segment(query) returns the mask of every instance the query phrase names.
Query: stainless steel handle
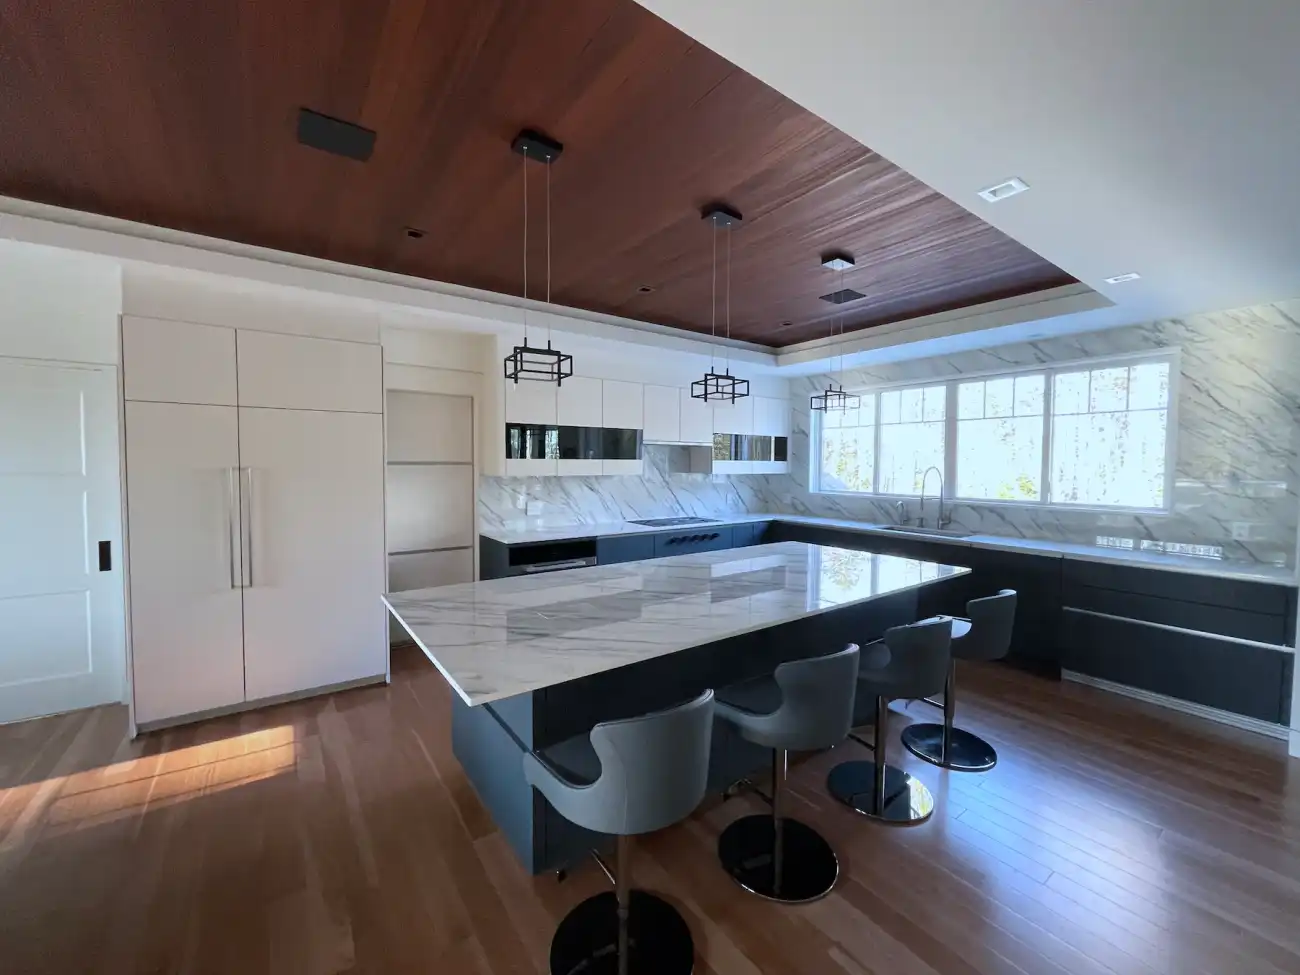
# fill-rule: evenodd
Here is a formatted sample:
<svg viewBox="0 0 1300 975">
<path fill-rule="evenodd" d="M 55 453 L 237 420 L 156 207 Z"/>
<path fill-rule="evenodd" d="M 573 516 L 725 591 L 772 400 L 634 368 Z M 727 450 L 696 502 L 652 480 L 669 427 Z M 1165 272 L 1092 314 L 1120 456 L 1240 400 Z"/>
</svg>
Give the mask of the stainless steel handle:
<svg viewBox="0 0 1300 975">
<path fill-rule="evenodd" d="M 253 538 L 254 534 L 253 515 L 254 487 L 253 468 L 249 466 L 242 469 L 246 479 L 247 493 L 247 517 L 242 519 L 245 537 L 245 550 L 248 568 L 247 579 L 247 587 L 251 588 L 255 586 L 254 551 Z"/>
<path fill-rule="evenodd" d="M 227 479 L 227 539 L 229 550 L 229 569 L 230 589 L 242 588 L 236 579 L 235 562 L 235 512 L 236 500 L 235 467 L 226 469 Z"/>
<path fill-rule="evenodd" d="M 584 559 L 573 559 L 570 560 L 552 563 L 525 566 L 523 569 L 524 573 L 536 573 L 554 571 L 587 566 L 591 564 L 590 560 Z"/>
</svg>

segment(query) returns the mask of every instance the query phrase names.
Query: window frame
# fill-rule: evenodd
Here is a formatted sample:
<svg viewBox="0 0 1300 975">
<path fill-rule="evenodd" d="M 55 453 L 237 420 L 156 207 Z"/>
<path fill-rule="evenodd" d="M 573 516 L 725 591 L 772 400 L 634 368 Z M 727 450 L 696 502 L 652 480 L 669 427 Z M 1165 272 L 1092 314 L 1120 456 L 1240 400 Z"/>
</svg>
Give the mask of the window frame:
<svg viewBox="0 0 1300 975">
<path fill-rule="evenodd" d="M 1171 514 L 1177 455 L 1179 394 L 1181 351 L 1178 347 L 1118 355 L 1024 366 L 1010 369 L 988 370 L 875 385 L 848 390 L 856 395 L 877 397 L 875 406 L 874 449 L 875 480 L 878 484 L 881 434 L 879 393 L 941 385 L 946 386 L 943 500 L 954 503 L 1082 512 L 1164 515 Z M 1058 374 L 1147 363 L 1167 363 L 1169 367 L 1168 396 L 1166 416 L 1164 505 L 1157 507 L 1106 505 L 1050 501 L 1054 383 Z M 1041 472 L 1042 498 L 1036 501 L 971 498 L 957 495 L 958 385 L 965 382 L 1018 377 L 1026 375 L 1044 375 L 1044 392 Z M 840 497 L 869 498 L 891 503 L 918 499 L 920 495 L 864 491 L 838 491 L 821 488 L 823 414 L 814 410 L 810 424 L 809 481 L 812 493 Z"/>
</svg>

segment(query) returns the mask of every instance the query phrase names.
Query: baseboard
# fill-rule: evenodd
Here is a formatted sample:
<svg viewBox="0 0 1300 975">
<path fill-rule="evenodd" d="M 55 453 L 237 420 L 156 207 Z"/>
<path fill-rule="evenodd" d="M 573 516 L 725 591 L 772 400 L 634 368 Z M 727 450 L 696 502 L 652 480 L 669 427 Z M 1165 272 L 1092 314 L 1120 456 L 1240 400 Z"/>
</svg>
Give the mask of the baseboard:
<svg viewBox="0 0 1300 975">
<path fill-rule="evenodd" d="M 1282 740 L 1291 739 L 1291 753 L 1296 754 L 1298 734 L 1286 726 L 1253 718 L 1097 678 L 1068 670 L 1061 670 L 1062 680 L 1083 684 L 1138 700 L 1273 738 Z"/>
<path fill-rule="evenodd" d="M 270 697 L 140 724 L 136 727 L 136 735 L 157 731 L 219 717 L 231 715 L 334 693 L 389 682 L 386 673 L 287 694 Z"/>
<path fill-rule="evenodd" d="M 1294 729 L 1290 731 L 1289 742 L 1289 753 L 1291 757 L 1300 758 L 1300 729 Z"/>
</svg>

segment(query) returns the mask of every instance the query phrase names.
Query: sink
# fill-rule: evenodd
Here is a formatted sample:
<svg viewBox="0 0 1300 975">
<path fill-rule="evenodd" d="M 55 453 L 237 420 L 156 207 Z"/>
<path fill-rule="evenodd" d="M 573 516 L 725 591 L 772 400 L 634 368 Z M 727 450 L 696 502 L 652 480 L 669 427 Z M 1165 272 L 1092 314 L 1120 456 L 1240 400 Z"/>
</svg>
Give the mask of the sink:
<svg viewBox="0 0 1300 975">
<path fill-rule="evenodd" d="M 876 530 L 900 534 L 917 535 L 950 538 L 969 538 L 975 533 L 959 530 L 896 525 L 880 526 Z"/>
</svg>

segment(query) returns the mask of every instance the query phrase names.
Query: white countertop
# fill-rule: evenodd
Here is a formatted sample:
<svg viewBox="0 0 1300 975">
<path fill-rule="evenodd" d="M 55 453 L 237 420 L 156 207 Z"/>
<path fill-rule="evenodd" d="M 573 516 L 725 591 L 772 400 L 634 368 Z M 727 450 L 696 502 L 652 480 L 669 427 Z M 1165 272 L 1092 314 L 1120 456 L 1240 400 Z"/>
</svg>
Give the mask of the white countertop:
<svg viewBox="0 0 1300 975">
<path fill-rule="evenodd" d="M 788 514 L 742 514 L 719 518 L 706 524 L 672 527 L 649 527 L 623 522 L 577 525 L 527 524 L 506 529 L 486 530 L 481 534 L 505 544 L 514 544 L 619 535 L 698 530 L 710 524 L 723 525 L 774 521 L 847 530 L 885 537 L 901 537 L 947 544 L 1122 565 L 1128 565 L 1214 577 L 1297 586 L 1297 579 L 1294 570 L 1281 567 L 1104 547 L 1057 541 L 978 534 L 965 537 L 951 537 L 895 532 L 881 525 L 848 520 Z"/>
<path fill-rule="evenodd" d="M 389 594 L 383 601 L 468 705 L 483 704 L 877 598 L 970 572 L 966 568 L 797 542 L 772 544 Z"/>
</svg>

